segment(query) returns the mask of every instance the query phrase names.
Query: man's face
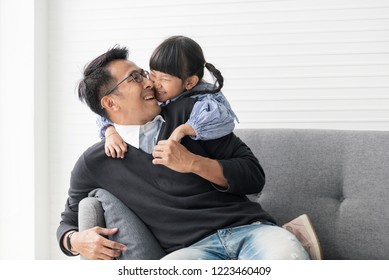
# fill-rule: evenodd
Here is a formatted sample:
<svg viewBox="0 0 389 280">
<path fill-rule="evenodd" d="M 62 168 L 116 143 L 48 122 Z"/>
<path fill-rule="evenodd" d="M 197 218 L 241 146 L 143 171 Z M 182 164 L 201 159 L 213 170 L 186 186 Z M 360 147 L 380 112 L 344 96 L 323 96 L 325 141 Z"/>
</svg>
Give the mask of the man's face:
<svg viewBox="0 0 389 280">
<path fill-rule="evenodd" d="M 161 110 L 155 98 L 155 94 L 152 81 L 145 77 L 143 77 L 143 81 L 137 82 L 131 78 L 128 78 L 125 82 L 121 83 L 115 91 L 108 96 L 115 102 L 115 110 L 108 110 L 108 113 L 113 122 L 123 125 L 142 125 L 153 119 L 159 114 Z M 141 72 L 141 69 L 133 62 L 126 60 L 115 60 L 108 64 L 107 68 L 118 84 L 121 81 L 134 71 Z"/>
</svg>

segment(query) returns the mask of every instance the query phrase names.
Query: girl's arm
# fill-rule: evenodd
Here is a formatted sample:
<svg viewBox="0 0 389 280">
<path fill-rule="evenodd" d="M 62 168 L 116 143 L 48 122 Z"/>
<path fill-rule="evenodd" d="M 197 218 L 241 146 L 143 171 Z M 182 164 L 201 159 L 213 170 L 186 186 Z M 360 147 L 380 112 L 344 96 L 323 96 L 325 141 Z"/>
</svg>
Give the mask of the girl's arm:
<svg viewBox="0 0 389 280">
<path fill-rule="evenodd" d="M 98 134 L 101 140 L 103 140 L 104 139 L 106 135 L 106 131 L 108 127 L 113 126 L 113 123 L 109 120 L 106 118 L 99 116 L 98 116 L 96 120 L 96 124 L 97 124 L 99 130 Z"/>
<path fill-rule="evenodd" d="M 101 139 L 105 139 L 105 152 L 108 157 L 119 158 L 123 158 L 126 151 L 127 153 L 127 144 L 123 140 L 114 127 L 112 122 L 105 118 L 99 116 L 96 122 L 98 126 L 99 130 L 99 135 Z"/>
<path fill-rule="evenodd" d="M 169 138 L 177 142 L 181 142 L 179 141 L 186 136 L 190 136 L 195 137 L 196 135 L 196 133 L 192 126 L 191 126 L 187 124 L 183 124 L 179 126 L 172 132 L 172 133 Z"/>
<path fill-rule="evenodd" d="M 177 127 L 169 138 L 178 142 L 185 136 L 189 136 L 195 140 L 210 140 L 220 138 L 227 135 L 232 132 L 235 126 L 234 120 L 237 118 L 230 105 L 222 93 L 221 92 L 214 94 L 206 94 L 195 96 L 199 99 L 195 104 L 189 119 L 186 124 Z"/>
</svg>

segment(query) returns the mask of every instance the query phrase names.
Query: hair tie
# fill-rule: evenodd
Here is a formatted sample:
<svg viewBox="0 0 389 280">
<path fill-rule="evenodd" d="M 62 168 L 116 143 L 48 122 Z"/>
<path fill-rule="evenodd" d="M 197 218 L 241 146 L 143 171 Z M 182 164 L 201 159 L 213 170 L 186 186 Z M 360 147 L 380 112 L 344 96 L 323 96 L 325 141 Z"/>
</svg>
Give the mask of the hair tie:
<svg viewBox="0 0 389 280">
<path fill-rule="evenodd" d="M 207 62 L 204 62 L 203 68 L 204 67 L 206 67 Z"/>
</svg>

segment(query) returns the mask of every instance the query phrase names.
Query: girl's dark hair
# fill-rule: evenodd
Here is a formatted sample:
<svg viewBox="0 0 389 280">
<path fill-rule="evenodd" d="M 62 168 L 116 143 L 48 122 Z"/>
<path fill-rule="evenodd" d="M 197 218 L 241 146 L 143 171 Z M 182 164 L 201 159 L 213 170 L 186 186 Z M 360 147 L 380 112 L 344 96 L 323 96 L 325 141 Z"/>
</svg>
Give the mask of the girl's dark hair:
<svg viewBox="0 0 389 280">
<path fill-rule="evenodd" d="M 108 118 L 105 109 L 101 107 L 100 101 L 104 95 L 114 83 L 114 79 L 106 68 L 109 63 L 115 60 L 122 59 L 127 59 L 128 55 L 128 49 L 125 47 L 115 46 L 109 50 L 95 59 L 85 66 L 82 79 L 79 83 L 78 88 L 78 96 L 81 101 L 87 104 L 92 111 L 99 115 L 103 117 Z"/>
<path fill-rule="evenodd" d="M 151 56 L 149 63 L 150 70 L 154 70 L 169 74 L 184 80 L 193 75 L 197 75 L 200 82 L 203 78 L 204 74 L 204 68 L 207 68 L 208 70 L 216 79 L 214 89 L 210 90 L 195 91 L 190 93 L 190 95 L 202 93 L 215 93 L 220 91 L 223 86 L 224 79 L 221 73 L 213 64 L 206 62 L 201 48 L 199 44 L 190 38 L 183 36 L 172 36 L 161 43 L 155 50 Z"/>
</svg>

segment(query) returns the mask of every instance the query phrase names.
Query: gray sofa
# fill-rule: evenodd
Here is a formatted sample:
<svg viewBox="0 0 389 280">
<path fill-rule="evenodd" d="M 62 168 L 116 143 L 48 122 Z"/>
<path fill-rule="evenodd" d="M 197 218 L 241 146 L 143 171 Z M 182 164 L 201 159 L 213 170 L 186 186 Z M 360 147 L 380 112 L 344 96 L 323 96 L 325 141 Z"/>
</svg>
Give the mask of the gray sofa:
<svg viewBox="0 0 389 280">
<path fill-rule="evenodd" d="M 270 213 L 274 216 L 280 225 L 304 213 L 309 215 L 314 225 L 322 247 L 324 259 L 389 259 L 389 131 L 364 131 L 277 129 L 240 129 L 235 132 L 252 150 L 259 160 L 266 173 L 266 185 L 261 194 L 249 196 L 259 202 Z M 97 224 L 104 225 L 103 210 L 89 197 L 80 206 L 79 216 L 80 220 L 80 230 Z"/>
</svg>

